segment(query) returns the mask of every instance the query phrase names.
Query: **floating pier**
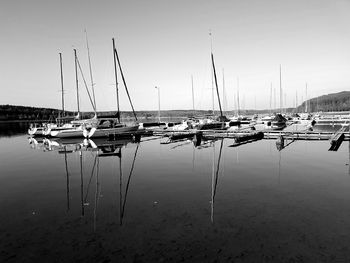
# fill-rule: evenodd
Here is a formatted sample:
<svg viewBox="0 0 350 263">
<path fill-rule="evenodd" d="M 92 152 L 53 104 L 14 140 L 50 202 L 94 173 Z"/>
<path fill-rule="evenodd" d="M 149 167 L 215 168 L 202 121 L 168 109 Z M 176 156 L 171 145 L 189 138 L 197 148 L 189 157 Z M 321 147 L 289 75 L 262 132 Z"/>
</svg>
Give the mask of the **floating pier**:
<svg viewBox="0 0 350 263">
<path fill-rule="evenodd" d="M 345 134 L 344 134 L 346 127 L 343 127 L 339 129 L 335 134 L 331 136 L 330 141 L 331 146 L 329 150 L 330 151 L 337 151 L 344 140 L 345 138 Z"/>
<path fill-rule="evenodd" d="M 330 140 L 334 134 L 335 133 L 329 132 L 325 132 L 305 131 L 295 131 L 291 132 L 283 131 L 266 131 L 265 129 L 264 134 L 264 138 L 267 139 L 276 139 L 280 136 L 282 136 L 286 139 L 303 140 Z M 350 136 L 349 132 L 348 132 L 343 131 L 339 133 L 344 135 L 344 140 L 350 140 Z"/>
<path fill-rule="evenodd" d="M 125 138 L 131 138 L 135 141 L 140 141 L 142 136 L 151 136 L 153 135 L 153 131 L 149 130 L 135 130 L 137 131 L 130 132 L 126 132 L 120 133 L 122 132 L 114 133 L 110 133 L 108 137 L 109 137 L 110 140 L 115 140 Z"/>
</svg>

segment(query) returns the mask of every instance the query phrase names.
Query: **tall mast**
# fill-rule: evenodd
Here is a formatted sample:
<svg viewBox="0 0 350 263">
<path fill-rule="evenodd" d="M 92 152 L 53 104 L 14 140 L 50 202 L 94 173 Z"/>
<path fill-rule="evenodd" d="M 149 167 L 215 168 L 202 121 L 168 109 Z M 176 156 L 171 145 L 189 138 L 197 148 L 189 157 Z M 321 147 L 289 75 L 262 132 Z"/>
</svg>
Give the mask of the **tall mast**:
<svg viewBox="0 0 350 263">
<path fill-rule="evenodd" d="M 217 95 L 219 106 L 220 112 L 220 116 L 223 117 L 223 115 L 221 105 L 219 93 L 217 81 L 215 66 L 214 62 L 213 53 L 211 53 L 211 55 L 213 70 L 214 76 L 216 89 L 217 93 Z"/>
<path fill-rule="evenodd" d="M 279 67 L 280 71 L 280 113 L 282 113 L 283 104 L 283 100 L 282 85 L 281 70 L 281 63 L 280 65 L 280 69 Z"/>
<path fill-rule="evenodd" d="M 158 93 L 158 122 L 159 124 L 161 119 L 160 114 L 160 88 L 156 86 L 155 88 L 157 89 Z"/>
<path fill-rule="evenodd" d="M 308 101 L 307 92 L 307 84 L 306 82 L 305 93 L 305 111 L 307 114 L 308 110 L 308 102 L 307 99 Z"/>
<path fill-rule="evenodd" d="M 274 110 L 276 113 L 276 89 L 275 86 L 273 92 L 274 90 Z"/>
<path fill-rule="evenodd" d="M 213 70 L 213 69 L 211 66 L 211 80 L 212 96 L 212 112 L 213 116 L 215 115 L 214 112 L 214 84 L 213 73 L 214 75 Z M 210 40 L 210 42 L 211 54 L 213 49 L 212 46 L 212 38 L 211 29 L 209 32 Z"/>
<path fill-rule="evenodd" d="M 61 84 L 62 100 L 62 112 L 63 116 L 65 115 L 64 100 L 64 94 L 63 79 L 62 61 L 62 53 L 59 53 L 60 61 L 60 66 L 61 80 Z"/>
<path fill-rule="evenodd" d="M 237 109 L 237 103 L 236 99 L 237 101 L 236 96 L 235 90 L 233 93 L 233 112 L 235 115 L 235 111 L 238 116 Z"/>
<path fill-rule="evenodd" d="M 194 96 L 194 92 L 193 81 L 193 77 L 191 74 L 191 78 L 192 90 L 192 98 L 193 112 L 193 116 L 195 113 L 195 109 Z"/>
<path fill-rule="evenodd" d="M 239 95 L 239 77 L 237 77 L 237 118 L 239 115 L 240 106 Z"/>
<path fill-rule="evenodd" d="M 78 79 L 78 75 L 77 62 L 77 58 L 76 49 L 74 49 L 75 65 L 75 71 L 76 83 L 76 87 L 77 101 L 78 117 L 80 120 L 80 111 L 79 98 L 79 94 Z"/>
<path fill-rule="evenodd" d="M 113 50 L 114 66 L 115 77 L 116 85 L 116 90 L 117 106 L 117 115 L 118 121 L 120 124 L 120 118 L 119 101 L 119 96 L 118 87 L 117 70 L 116 64 L 115 47 L 115 42 L 114 38 L 112 38 L 113 46 Z"/>
<path fill-rule="evenodd" d="M 85 87 L 86 90 L 88 94 L 89 99 L 94 111 L 96 117 L 96 111 L 95 106 L 90 94 L 85 78 L 80 64 L 79 61 L 78 57 L 76 57 L 77 64 L 79 68 L 81 74 Z"/>
<path fill-rule="evenodd" d="M 89 67 L 90 75 L 91 84 L 93 96 L 93 99 L 95 111 L 96 111 L 97 107 L 96 109 L 96 102 L 94 88 L 94 84 L 93 80 L 92 69 L 90 55 L 88 40 L 87 31 L 85 30 L 86 37 L 86 41 L 88 56 Z"/>
<path fill-rule="evenodd" d="M 286 97 L 287 99 L 286 93 L 285 91 L 284 96 L 284 101 L 285 113 L 287 113 L 287 100 Z"/>
<path fill-rule="evenodd" d="M 117 50 L 116 49 L 114 44 L 114 53 L 117 60 L 120 72 L 124 86 L 125 89 L 131 106 L 134 116 L 134 117 L 137 122 L 137 117 L 131 100 L 127 86 L 123 72 L 121 66 Z"/>
<path fill-rule="evenodd" d="M 225 84 L 224 69 L 222 69 L 223 77 L 223 94 L 222 92 L 223 96 L 222 94 L 223 98 L 223 110 L 226 111 L 227 111 L 227 100 L 226 95 Z"/>
<path fill-rule="evenodd" d="M 272 108 L 272 83 L 271 81 L 270 90 L 270 114 L 271 116 Z"/>
</svg>

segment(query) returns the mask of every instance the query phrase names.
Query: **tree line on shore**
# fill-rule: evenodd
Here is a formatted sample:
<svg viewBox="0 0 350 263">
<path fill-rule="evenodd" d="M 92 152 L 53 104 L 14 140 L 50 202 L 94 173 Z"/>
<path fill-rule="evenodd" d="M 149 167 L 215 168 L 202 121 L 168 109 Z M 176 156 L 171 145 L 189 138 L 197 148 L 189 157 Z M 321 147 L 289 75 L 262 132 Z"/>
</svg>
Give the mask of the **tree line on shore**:
<svg viewBox="0 0 350 263">
<path fill-rule="evenodd" d="M 24 106 L 8 105 L 0 105 L 0 121 L 47 121 L 49 120 L 53 121 L 58 117 L 63 115 L 62 110 L 50 108 L 44 108 Z M 296 108 L 290 108 L 286 109 L 286 112 L 305 112 L 307 102 L 307 112 L 317 112 L 346 111 L 350 111 L 350 91 L 342 91 L 344 92 L 335 93 L 321 96 L 305 101 L 295 109 Z M 212 110 L 163 110 L 161 112 L 161 116 L 171 118 L 189 117 L 194 115 L 199 116 L 209 115 L 212 114 Z M 158 111 L 135 111 L 139 119 L 153 119 L 158 117 Z M 268 113 L 270 110 L 255 110 L 251 109 L 249 110 L 241 110 L 239 114 L 261 114 Z M 132 119 L 134 114 L 130 111 L 121 112 L 121 117 L 127 119 Z M 97 116 L 115 115 L 116 111 L 106 111 L 104 112 L 99 112 Z M 90 118 L 94 116 L 93 112 L 83 112 L 83 118 Z M 73 116 L 76 112 L 66 111 L 64 116 Z M 236 111 L 226 111 L 223 115 L 234 115 Z M 214 111 L 218 115 L 218 111 Z"/>
</svg>

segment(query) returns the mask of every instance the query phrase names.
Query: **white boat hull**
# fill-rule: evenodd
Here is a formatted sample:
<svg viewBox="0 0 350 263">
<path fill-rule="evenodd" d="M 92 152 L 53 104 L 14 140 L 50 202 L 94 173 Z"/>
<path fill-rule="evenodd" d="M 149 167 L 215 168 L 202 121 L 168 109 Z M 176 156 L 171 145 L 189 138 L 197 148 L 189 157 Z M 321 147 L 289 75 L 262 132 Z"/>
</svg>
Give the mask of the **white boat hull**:
<svg viewBox="0 0 350 263">
<path fill-rule="evenodd" d="M 78 137 L 83 138 L 83 132 L 82 128 L 75 128 L 77 129 L 73 129 L 55 130 L 50 132 L 50 136 L 52 137 L 61 138 L 73 138 Z"/>
<path fill-rule="evenodd" d="M 43 135 L 44 129 L 41 127 L 32 127 L 34 128 L 29 128 L 28 130 L 28 134 L 32 136 L 43 136 L 44 134 Z"/>
</svg>

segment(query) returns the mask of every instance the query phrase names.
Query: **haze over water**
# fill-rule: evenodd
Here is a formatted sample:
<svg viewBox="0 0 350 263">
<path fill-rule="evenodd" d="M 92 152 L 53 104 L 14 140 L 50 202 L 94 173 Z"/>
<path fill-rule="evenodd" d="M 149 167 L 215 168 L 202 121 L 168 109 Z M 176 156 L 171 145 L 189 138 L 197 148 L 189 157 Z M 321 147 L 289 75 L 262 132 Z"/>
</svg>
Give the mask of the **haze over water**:
<svg viewBox="0 0 350 263">
<path fill-rule="evenodd" d="M 159 140 L 150 140 L 146 137 L 139 143 L 124 141 L 115 142 L 96 151 L 79 141 L 79 146 L 70 143 L 58 149 L 55 145 L 29 143 L 27 136 L 19 131 L 18 135 L 0 137 L 0 206 L 2 210 L 0 217 L 0 262 L 22 262 L 27 261 L 68 262 L 86 261 L 105 262 L 111 261 L 128 262 L 177 262 L 181 261 L 196 262 L 230 261 L 245 262 L 345 262 L 350 260 L 349 244 L 350 240 L 349 204 L 350 198 L 349 142 L 344 142 L 337 152 L 329 152 L 329 141 L 296 141 L 279 152 L 276 147 L 275 140 L 263 140 L 238 147 L 229 147 L 233 142 L 229 139 L 206 143 L 197 148 L 189 141 L 161 145 Z M 95 140 L 96 146 L 107 142 Z"/>
</svg>

